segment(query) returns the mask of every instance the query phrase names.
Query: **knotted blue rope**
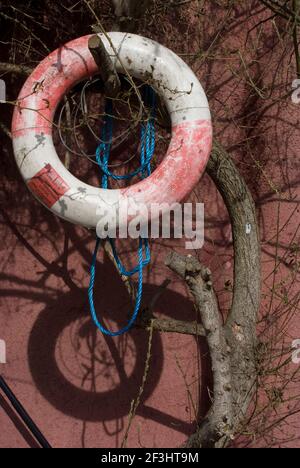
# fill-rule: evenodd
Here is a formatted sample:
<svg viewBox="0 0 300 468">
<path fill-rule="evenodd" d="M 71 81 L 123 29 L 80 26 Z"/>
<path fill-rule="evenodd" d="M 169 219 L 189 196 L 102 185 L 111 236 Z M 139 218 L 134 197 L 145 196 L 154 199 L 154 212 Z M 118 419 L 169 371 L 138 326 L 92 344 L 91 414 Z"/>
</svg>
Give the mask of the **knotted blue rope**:
<svg viewBox="0 0 300 468">
<path fill-rule="evenodd" d="M 144 92 L 144 96 L 145 104 L 151 108 L 151 114 L 147 122 L 141 124 L 140 168 L 126 175 L 118 175 L 111 172 L 108 167 L 112 141 L 113 131 L 113 105 L 110 99 L 106 100 L 104 123 L 101 132 L 101 142 L 97 148 L 96 153 L 96 160 L 102 172 L 102 188 L 107 189 L 109 184 L 109 178 L 116 180 L 128 180 L 139 174 L 143 178 L 148 177 L 151 173 L 151 162 L 155 148 L 155 124 L 154 126 L 156 97 L 152 88 L 145 85 Z M 115 332 L 106 329 L 99 321 L 94 304 L 94 289 L 96 272 L 97 254 L 102 240 L 97 238 L 90 271 L 90 282 L 88 290 L 88 294 L 91 313 L 94 323 L 103 334 L 110 336 L 119 336 L 130 330 L 136 320 L 140 308 L 143 288 L 143 268 L 149 264 L 151 259 L 148 239 L 140 237 L 139 241 L 138 256 L 138 265 L 131 270 L 126 270 L 117 253 L 114 240 L 109 238 L 110 243 L 115 260 L 121 274 L 130 277 L 138 272 L 138 286 L 135 306 L 131 317 L 126 326 L 120 330 Z"/>
</svg>

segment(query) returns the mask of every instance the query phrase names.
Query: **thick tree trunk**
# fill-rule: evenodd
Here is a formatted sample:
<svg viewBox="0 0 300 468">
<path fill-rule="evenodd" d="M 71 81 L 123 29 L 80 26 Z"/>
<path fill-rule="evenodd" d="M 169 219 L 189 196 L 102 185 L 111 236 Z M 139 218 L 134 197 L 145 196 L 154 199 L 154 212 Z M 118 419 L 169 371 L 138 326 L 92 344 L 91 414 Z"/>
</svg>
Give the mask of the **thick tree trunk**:
<svg viewBox="0 0 300 468">
<path fill-rule="evenodd" d="M 137 21 L 145 12 L 150 5 L 152 0 L 112 0 L 114 7 L 117 20 L 116 24 L 114 25 L 114 29 L 122 30 L 124 32 L 128 31 L 132 32 L 136 29 L 136 25 Z"/>
<path fill-rule="evenodd" d="M 232 306 L 225 325 L 221 325 L 219 308 L 210 281 L 206 281 L 205 268 L 193 257 L 183 257 L 173 254 L 167 259 L 167 265 L 186 281 L 201 316 L 211 356 L 214 380 L 212 405 L 205 418 L 200 422 L 198 430 L 187 442 L 187 447 L 219 447 L 226 446 L 244 424 L 246 413 L 256 387 L 257 376 L 256 365 L 256 330 L 257 314 L 260 303 L 261 280 L 260 275 L 260 244 L 254 203 L 247 187 L 227 152 L 216 141 L 207 168 L 208 173 L 215 183 L 223 198 L 228 210 L 232 226 L 234 242 L 234 286 Z"/>
<path fill-rule="evenodd" d="M 141 17 L 142 15 L 148 7 L 150 3 L 150 0 L 112 0 L 115 8 L 115 15 L 118 17 L 125 16 L 135 18 Z"/>
</svg>

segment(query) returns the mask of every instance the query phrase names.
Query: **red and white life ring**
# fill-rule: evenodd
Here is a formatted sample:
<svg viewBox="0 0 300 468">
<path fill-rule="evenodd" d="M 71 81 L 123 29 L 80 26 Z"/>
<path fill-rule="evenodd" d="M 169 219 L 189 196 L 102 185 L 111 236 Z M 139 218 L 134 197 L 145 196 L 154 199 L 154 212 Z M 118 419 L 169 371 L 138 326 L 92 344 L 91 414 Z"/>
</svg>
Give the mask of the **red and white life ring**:
<svg viewBox="0 0 300 468">
<path fill-rule="evenodd" d="M 40 63 L 27 80 L 22 89 L 13 116 L 12 131 L 14 151 L 17 164 L 26 184 L 39 201 L 57 215 L 71 222 L 91 228 L 95 228 L 99 220 L 99 212 L 130 198 L 137 204 L 165 203 L 172 204 L 182 200 L 189 194 L 204 172 L 210 154 L 212 141 L 212 128 L 209 108 L 206 96 L 197 78 L 188 66 L 174 52 L 151 40 L 137 35 L 114 32 L 109 34 L 110 42 L 105 36 L 100 35 L 109 54 L 115 62 L 116 70 L 122 74 L 123 69 L 121 63 L 126 66 L 129 73 L 142 80 L 151 76 L 151 85 L 163 98 L 171 118 L 172 126 L 172 137 L 167 153 L 162 162 L 149 177 L 125 189 L 109 190 L 94 187 L 84 183 L 71 174 L 59 159 L 53 143 L 52 132 L 53 120 L 56 108 L 66 93 L 77 83 L 97 73 L 97 67 L 88 48 L 89 36 L 79 38 L 68 43 L 52 53 Z"/>
</svg>

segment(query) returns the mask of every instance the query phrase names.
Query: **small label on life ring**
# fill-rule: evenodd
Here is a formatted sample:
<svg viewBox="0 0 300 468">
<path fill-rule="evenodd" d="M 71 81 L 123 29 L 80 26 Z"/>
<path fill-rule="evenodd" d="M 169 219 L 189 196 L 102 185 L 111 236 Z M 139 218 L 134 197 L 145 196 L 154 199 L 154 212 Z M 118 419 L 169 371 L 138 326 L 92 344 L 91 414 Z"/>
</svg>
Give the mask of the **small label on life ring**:
<svg viewBox="0 0 300 468">
<path fill-rule="evenodd" d="M 43 204 L 50 208 L 71 188 L 67 184 L 57 172 L 50 164 L 48 164 L 40 171 L 29 181 L 28 186 L 33 193 L 38 197 Z"/>
</svg>

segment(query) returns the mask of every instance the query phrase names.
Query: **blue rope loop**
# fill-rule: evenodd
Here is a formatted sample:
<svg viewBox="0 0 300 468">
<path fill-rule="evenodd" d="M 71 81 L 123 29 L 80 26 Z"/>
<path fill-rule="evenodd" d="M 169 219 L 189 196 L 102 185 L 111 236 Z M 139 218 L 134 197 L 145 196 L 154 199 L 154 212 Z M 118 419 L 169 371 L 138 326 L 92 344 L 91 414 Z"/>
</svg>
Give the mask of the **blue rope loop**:
<svg viewBox="0 0 300 468">
<path fill-rule="evenodd" d="M 126 175 L 118 175 L 111 172 L 108 167 L 111 149 L 113 132 L 113 105 L 112 100 L 106 99 L 104 120 L 101 131 L 101 142 L 97 148 L 96 153 L 96 159 L 102 174 L 102 188 L 109 189 L 109 178 L 116 180 L 129 180 L 138 175 L 143 179 L 147 177 L 151 174 L 151 163 L 155 149 L 155 119 L 156 97 L 154 90 L 146 84 L 143 88 L 144 100 L 145 105 L 151 107 L 150 117 L 146 122 L 142 122 L 141 126 L 140 165 L 138 169 Z M 101 241 L 98 237 L 97 239 L 90 270 L 90 282 L 88 290 L 88 295 L 92 319 L 99 330 L 104 334 L 110 336 L 119 336 L 124 334 L 130 330 L 135 322 L 140 309 L 143 289 L 143 268 L 147 266 L 151 260 L 149 242 L 147 238 L 140 237 L 139 241 L 138 256 L 138 264 L 131 270 L 126 270 L 118 255 L 114 240 L 108 237 L 116 263 L 121 274 L 125 276 L 130 277 L 138 272 L 138 287 L 136 301 L 133 313 L 126 326 L 119 331 L 113 332 L 103 327 L 98 318 L 94 303 L 94 288 L 95 284 L 97 256 Z"/>
</svg>

